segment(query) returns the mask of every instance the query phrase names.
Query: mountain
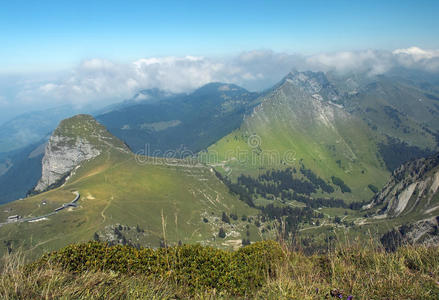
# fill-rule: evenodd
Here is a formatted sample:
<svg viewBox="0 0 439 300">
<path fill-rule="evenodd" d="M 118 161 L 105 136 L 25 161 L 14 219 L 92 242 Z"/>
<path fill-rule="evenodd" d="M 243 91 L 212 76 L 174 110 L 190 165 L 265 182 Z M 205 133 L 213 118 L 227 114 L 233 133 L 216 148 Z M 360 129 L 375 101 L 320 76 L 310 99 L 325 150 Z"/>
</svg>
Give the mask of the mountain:
<svg viewBox="0 0 439 300">
<path fill-rule="evenodd" d="M 104 149 L 110 147 L 128 153 L 129 151 L 128 147 L 115 138 L 101 125 L 90 115 L 79 115 L 62 121 L 58 127 L 51 136 L 47 144 L 42 162 L 42 176 L 34 190 L 40 192 L 50 188 L 57 184 L 58 182 L 71 174 L 72 170 L 84 161 L 92 159 L 100 155 Z"/>
<path fill-rule="evenodd" d="M 125 100 L 121 102 L 109 105 L 101 109 L 99 109 L 93 112 L 94 115 L 100 115 L 108 113 L 112 111 L 119 110 L 129 106 L 135 105 L 143 103 L 155 103 L 167 99 L 176 97 L 180 95 L 171 92 L 162 90 L 157 88 L 153 88 L 151 89 L 145 89 L 141 90 L 135 94 L 132 98 Z"/>
<path fill-rule="evenodd" d="M 120 125 L 123 131 L 113 127 L 113 132 L 126 141 L 137 151 L 142 151 L 146 154 L 163 156 L 166 151 L 170 150 L 173 156 L 180 157 L 183 149 L 196 151 L 226 134 L 240 123 L 243 113 L 240 109 L 246 109 L 247 101 L 256 97 L 254 93 L 250 93 L 234 85 L 220 84 L 210 84 L 189 95 L 181 94 L 175 94 L 157 89 L 141 90 L 130 99 L 95 112 L 95 114 L 101 113 L 100 117 L 110 126 L 119 126 L 118 122 L 123 121 L 124 125 Z M 22 115 L 3 125 L 3 135 L 0 141 L 4 141 L 5 149 L 20 147 L 14 150 L 0 154 L 0 203 L 4 203 L 24 197 L 29 191 L 33 189 L 41 175 L 41 156 L 37 157 L 30 154 L 37 148 L 44 150 L 44 144 L 48 139 L 47 135 L 55 129 L 61 119 L 74 114 L 75 110 L 66 106 L 42 111 L 38 111 Z M 37 190 L 48 187 L 40 183 Z M 158 121 L 148 123 L 149 118 Z M 64 174 L 64 169 L 56 171 Z M 193 153 L 185 150 L 186 155 Z M 168 114 L 173 116 L 170 121 Z M 180 119 L 185 122 L 180 124 Z M 211 118 L 211 114 L 217 114 Z"/>
<path fill-rule="evenodd" d="M 227 223 L 221 221 L 222 215 L 251 216 L 258 213 L 229 192 L 227 187 L 219 180 L 211 168 L 189 160 L 164 159 L 142 156 L 131 153 L 124 143 L 112 135 L 101 125 L 89 115 L 79 115 L 62 121 L 51 137 L 45 149 L 42 175 L 37 190 L 51 188 L 46 191 L 21 200 L 2 205 L 0 211 L 0 238 L 5 246 L 1 248 L 1 252 L 21 247 L 31 255 L 38 255 L 50 249 L 57 249 L 70 243 L 95 239 L 116 243 L 157 247 L 166 239 L 167 243 L 175 244 L 179 241 L 187 243 L 200 243 L 225 247 L 240 245 L 248 230 L 252 239 L 259 239 L 255 225 L 237 218 Z M 7 223 L 7 217 L 17 214 L 23 218 Z M 219 228 L 224 228 L 226 238 L 218 238 Z"/>
<path fill-rule="evenodd" d="M 258 94 L 249 92 L 241 87 L 232 84 L 212 83 L 206 85 L 187 95 L 175 95 L 160 101 L 136 104 L 97 116 L 97 120 L 107 127 L 110 132 L 128 144 L 133 151 L 156 156 L 164 156 L 167 152 L 179 156 L 183 153 L 192 154 L 204 149 L 239 126 L 245 113 L 252 105 Z"/>
<path fill-rule="evenodd" d="M 317 187 L 314 196 L 338 197 L 351 201 L 368 201 L 373 195 L 375 189 L 383 186 L 390 172 L 407 161 L 429 155 L 438 150 L 439 134 L 439 105 L 432 91 L 424 91 L 417 85 L 400 77 L 383 75 L 375 76 L 364 74 L 343 74 L 315 72 L 301 72 L 293 71 L 254 102 L 258 104 L 245 118 L 240 127 L 211 146 L 203 157 L 207 156 L 206 161 L 236 179 L 242 173 L 257 177 L 272 169 L 290 167 L 309 170 L 331 185 L 335 176 L 337 182 L 344 182 L 353 193 L 336 193 L 327 193 Z M 298 173 L 298 179 L 305 177 Z"/>
<path fill-rule="evenodd" d="M 91 113 L 94 115 L 99 115 L 141 103 L 155 103 L 162 100 L 177 96 L 177 94 L 155 88 L 139 91 L 130 99 L 98 109 L 82 108 L 83 109 L 76 108 L 70 105 L 65 105 L 43 110 L 33 111 L 17 116 L 10 120 L 0 125 L 0 153 L 6 154 L 12 151 L 22 149 L 30 145 L 38 142 L 52 132 L 61 120 L 80 113 Z"/>
<path fill-rule="evenodd" d="M 337 81 L 336 84 L 344 93 L 344 97 L 340 97 L 339 103 L 343 105 L 346 110 L 362 119 L 374 130 L 389 137 L 395 138 L 412 146 L 434 149 L 439 141 L 439 103 L 433 94 L 407 82 L 399 78 L 380 75 L 372 77 L 362 78 L 362 76 L 348 76 Z"/>
<path fill-rule="evenodd" d="M 366 187 L 370 184 L 376 186 L 382 186 L 388 175 L 379 156 L 378 142 L 381 137 L 359 118 L 345 110 L 339 103 L 341 96 L 337 89 L 323 73 L 305 72 L 292 72 L 285 77 L 273 90 L 258 100 L 259 104 L 245 119 L 241 127 L 209 147 L 207 155 L 211 157 L 217 157 L 218 161 L 210 163 L 235 177 L 242 173 L 257 176 L 271 169 L 290 167 L 310 170 L 330 185 L 335 177 L 342 180 L 352 189 L 352 193 L 344 193 L 337 188 L 332 195 L 352 201 L 366 200 L 372 196 L 372 192 Z"/>
</svg>

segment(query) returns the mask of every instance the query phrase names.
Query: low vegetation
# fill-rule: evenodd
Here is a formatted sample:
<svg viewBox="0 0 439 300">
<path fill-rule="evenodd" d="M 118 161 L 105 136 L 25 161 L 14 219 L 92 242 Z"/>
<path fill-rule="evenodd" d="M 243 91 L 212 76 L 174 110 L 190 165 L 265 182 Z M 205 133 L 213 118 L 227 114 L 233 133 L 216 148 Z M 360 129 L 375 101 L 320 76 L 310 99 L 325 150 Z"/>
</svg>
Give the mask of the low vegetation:
<svg viewBox="0 0 439 300">
<path fill-rule="evenodd" d="M 299 251 L 291 251 L 285 246 L 272 241 L 265 241 L 251 244 L 233 252 L 199 245 L 185 245 L 154 250 L 145 248 L 137 249 L 126 246 L 112 246 L 96 242 L 72 245 L 44 256 L 30 265 L 25 265 L 23 257 L 18 254 L 4 257 L 0 282 L 0 298 L 5 299 L 56 299 L 178 299 L 187 298 L 210 299 L 333 299 L 437 299 L 439 292 L 439 247 L 405 246 L 390 254 L 372 244 L 365 247 L 359 244 L 340 246 L 323 254 L 306 255 Z"/>
</svg>

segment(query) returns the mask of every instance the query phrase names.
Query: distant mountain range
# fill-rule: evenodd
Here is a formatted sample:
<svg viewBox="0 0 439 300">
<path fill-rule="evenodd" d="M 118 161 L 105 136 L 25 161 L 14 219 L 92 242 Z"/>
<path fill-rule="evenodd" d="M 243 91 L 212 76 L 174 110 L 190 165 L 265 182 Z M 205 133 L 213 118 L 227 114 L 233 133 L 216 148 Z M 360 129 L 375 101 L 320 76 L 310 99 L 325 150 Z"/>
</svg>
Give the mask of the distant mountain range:
<svg viewBox="0 0 439 300">
<path fill-rule="evenodd" d="M 5 123 L 0 126 L 0 153 L 6 153 L 23 148 L 38 142 L 51 134 L 61 120 L 76 114 L 81 111 L 69 106 L 62 106 L 45 110 L 31 112 L 20 115 Z"/>
<path fill-rule="evenodd" d="M 207 147 L 240 125 L 245 114 L 253 105 L 259 93 L 253 93 L 233 84 L 212 83 L 206 85 L 187 95 L 173 95 L 165 98 L 160 101 L 148 101 L 123 107 L 98 116 L 97 120 L 107 127 L 112 133 L 128 144 L 134 152 L 143 151 L 150 155 L 157 156 L 163 156 L 167 153 L 191 152 L 194 154 Z"/>
<path fill-rule="evenodd" d="M 208 148 L 219 155 L 214 163 L 219 170 L 223 169 L 233 170 L 233 176 L 249 172 L 249 166 L 240 166 L 234 161 L 226 161 L 225 151 L 239 147 L 249 150 L 247 140 L 250 135 L 257 134 L 262 140 L 261 149 L 281 151 L 293 150 L 296 159 L 328 181 L 335 175 L 353 187 L 354 193 L 342 197 L 368 199 L 372 192 L 364 186 L 371 185 L 382 186 L 390 171 L 406 161 L 430 154 L 437 148 L 439 124 L 439 98 L 436 93 L 436 77 L 402 72 L 385 76 L 370 76 L 366 74 L 351 74 L 343 75 L 317 72 L 292 72 L 272 88 L 260 93 L 250 92 L 234 84 L 211 83 L 188 94 L 174 94 L 156 89 L 140 91 L 130 99 L 95 112 L 96 118 L 113 134 L 125 142 L 135 152 L 156 156 L 168 155 L 179 157 L 195 154 Z M 20 116 L 0 127 L 3 149 L 17 149 L 0 155 L 0 201 L 10 201 L 23 196 L 34 186 L 41 173 L 38 165 L 28 164 L 29 168 L 25 172 L 19 167 L 27 164 L 29 154 L 42 144 L 46 135 L 54 129 L 59 120 L 75 112 L 68 107 L 64 107 Z M 16 183 L 12 193 L 7 192 L 12 181 Z M 28 174 L 32 180 L 26 180 L 19 174 Z M 21 139 L 27 132 L 28 138 Z"/>
<path fill-rule="evenodd" d="M 428 155 L 438 151 L 438 101 L 433 87 L 423 91 L 418 85 L 396 77 L 359 75 L 341 76 L 330 73 L 293 71 L 272 88 L 262 93 L 253 93 L 233 84 L 213 83 L 204 86 L 189 94 L 171 94 L 157 90 L 145 91 L 97 116 L 79 115 L 63 120 L 50 136 L 24 148 L 0 155 L 0 177 L 1 201 L 5 203 L 0 211 L 0 238 L 8 249 L 22 247 L 36 254 L 74 242 L 93 239 L 115 243 L 159 247 L 166 239 L 171 242 L 195 242 L 223 247 L 236 247 L 259 239 L 276 235 L 276 226 L 284 219 L 287 234 L 307 234 L 318 247 L 329 238 L 321 235 L 322 226 L 329 226 L 336 232 L 348 229 L 351 234 L 362 236 L 372 229 L 386 243 L 389 235 L 401 234 L 400 241 L 418 237 L 422 232 L 434 230 L 437 199 L 437 157 Z M 399 226 L 414 224 L 404 237 Z M 80 194 L 80 202 L 70 202 L 76 194 Z M 424 240 L 435 241 L 436 237 L 428 234 Z M 27 195 L 26 199 L 13 201 Z"/>
<path fill-rule="evenodd" d="M 436 116 L 439 112 L 439 107 L 432 97 L 417 88 L 401 84 L 398 80 L 380 76 L 374 77 L 361 76 L 337 77 L 333 74 L 326 74 L 319 72 L 291 72 L 269 92 L 257 99 L 258 104 L 245 118 L 239 128 L 209 147 L 207 156 L 217 155 L 219 158 L 216 164 L 220 171 L 230 174 L 236 178 L 242 173 L 257 176 L 271 170 L 287 166 L 310 169 L 327 182 L 331 182 L 333 177 L 339 178 L 350 187 L 352 193 L 335 192 L 329 193 L 329 197 L 340 197 L 349 201 L 369 200 L 373 193 L 367 186 L 381 187 L 392 170 L 406 161 L 429 154 L 437 149 L 438 126 Z M 317 190 L 315 198 L 323 192 Z M 256 144 L 252 144 L 253 138 L 257 138 Z M 242 153 L 237 153 L 236 149 L 240 149 Z M 298 178 L 304 177 L 297 173 Z"/>
</svg>

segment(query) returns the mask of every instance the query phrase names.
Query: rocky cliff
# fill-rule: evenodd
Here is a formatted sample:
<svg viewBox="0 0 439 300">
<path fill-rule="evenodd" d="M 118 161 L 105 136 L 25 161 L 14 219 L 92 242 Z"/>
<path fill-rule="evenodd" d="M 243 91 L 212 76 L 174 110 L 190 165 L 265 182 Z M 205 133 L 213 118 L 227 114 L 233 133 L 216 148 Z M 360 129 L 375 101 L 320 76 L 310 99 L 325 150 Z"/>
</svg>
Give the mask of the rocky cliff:
<svg viewBox="0 0 439 300">
<path fill-rule="evenodd" d="M 100 155 L 104 152 L 110 149 L 114 149 L 124 152 L 129 152 L 129 149 L 119 140 L 113 136 L 100 124 L 91 116 L 86 115 L 78 115 L 62 121 L 50 138 L 46 146 L 44 156 L 42 162 L 42 176 L 35 188 L 35 192 L 41 192 L 55 185 L 60 184 L 68 177 L 73 170 L 83 162 L 94 158 Z"/>
<path fill-rule="evenodd" d="M 389 251 L 396 251 L 400 246 L 408 244 L 413 245 L 417 244 L 421 244 L 427 246 L 439 245 L 439 217 L 432 217 L 430 218 L 424 219 L 408 225 L 405 224 L 396 228 L 394 228 L 383 235 L 380 240 L 384 247 Z"/>
<path fill-rule="evenodd" d="M 383 204 L 383 206 L 377 214 L 388 217 L 395 217 L 405 215 L 412 213 L 430 214 L 435 212 L 439 207 L 437 202 L 439 197 L 438 193 L 439 185 L 439 153 L 429 157 L 416 160 L 406 163 L 394 171 L 390 179 L 381 192 L 377 193 L 370 204 L 365 208 L 371 208 Z"/>
</svg>

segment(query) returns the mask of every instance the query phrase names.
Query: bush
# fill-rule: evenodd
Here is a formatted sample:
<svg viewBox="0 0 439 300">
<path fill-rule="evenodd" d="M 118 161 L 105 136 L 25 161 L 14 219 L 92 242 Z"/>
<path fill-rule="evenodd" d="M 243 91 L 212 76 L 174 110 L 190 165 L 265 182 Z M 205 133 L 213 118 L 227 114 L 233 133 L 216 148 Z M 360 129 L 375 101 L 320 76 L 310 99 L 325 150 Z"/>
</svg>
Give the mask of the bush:
<svg viewBox="0 0 439 300">
<path fill-rule="evenodd" d="M 334 184 L 340 187 L 342 193 L 351 193 L 351 189 L 346 185 L 342 179 L 334 176 L 331 177 L 333 184 Z"/>
<path fill-rule="evenodd" d="M 227 237 L 226 236 L 225 230 L 222 228 L 219 229 L 218 237 L 223 238 Z"/>
<path fill-rule="evenodd" d="M 171 280 L 180 286 L 187 286 L 191 291 L 210 290 L 225 291 L 237 295 L 243 295 L 263 285 L 268 276 L 275 276 L 275 266 L 284 257 L 280 247 L 276 242 L 269 241 L 255 243 L 233 252 L 197 245 L 186 245 L 167 248 L 160 248 L 155 250 L 147 248 L 136 249 L 131 247 L 118 245 L 114 246 L 98 242 L 91 242 L 83 244 L 75 244 L 46 255 L 38 261 L 29 266 L 29 273 L 48 265 L 59 265 L 67 271 L 77 274 L 89 271 L 112 271 L 130 275 L 141 275 L 149 277 L 153 280 L 160 280 L 164 279 Z"/>
</svg>

